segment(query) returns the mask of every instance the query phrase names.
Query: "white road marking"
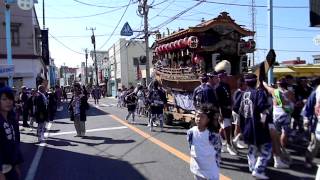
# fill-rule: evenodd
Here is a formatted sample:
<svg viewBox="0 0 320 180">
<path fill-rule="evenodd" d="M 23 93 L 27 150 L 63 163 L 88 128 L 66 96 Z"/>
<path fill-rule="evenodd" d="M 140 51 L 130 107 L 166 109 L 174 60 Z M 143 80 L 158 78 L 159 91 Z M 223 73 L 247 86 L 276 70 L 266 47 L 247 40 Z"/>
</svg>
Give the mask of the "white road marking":
<svg viewBox="0 0 320 180">
<path fill-rule="evenodd" d="M 112 130 L 126 129 L 129 127 L 125 126 L 121 126 L 117 127 L 105 128 L 101 128 L 86 130 L 86 133 L 91 132 L 107 131 Z M 52 134 L 51 132 L 50 137 L 63 135 L 72 134 L 76 134 L 76 131 L 71 131 L 67 132 L 53 133 Z"/>
<path fill-rule="evenodd" d="M 46 145 L 47 145 L 46 142 L 43 142 L 42 144 L 41 142 L 36 152 L 31 165 L 27 173 L 25 180 L 34 180 L 39 164 L 40 161 L 43 153 L 43 151 Z M 48 131 L 49 131 L 53 123 L 49 122 L 46 127 Z M 49 135 L 49 133 L 45 133 L 44 135 L 45 139 L 47 139 Z"/>
<path fill-rule="evenodd" d="M 104 107 L 114 107 L 118 104 L 106 104 L 102 103 L 101 105 Z"/>
</svg>

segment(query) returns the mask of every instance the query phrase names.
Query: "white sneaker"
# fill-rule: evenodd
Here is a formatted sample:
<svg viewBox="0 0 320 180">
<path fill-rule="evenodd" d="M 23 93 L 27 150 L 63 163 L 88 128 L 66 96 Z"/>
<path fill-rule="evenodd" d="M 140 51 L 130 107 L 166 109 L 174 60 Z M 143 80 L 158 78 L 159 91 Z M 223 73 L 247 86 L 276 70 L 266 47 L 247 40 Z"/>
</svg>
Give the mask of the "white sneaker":
<svg viewBox="0 0 320 180">
<path fill-rule="evenodd" d="M 150 127 L 151 126 L 149 122 L 147 126 L 148 127 Z"/>
<path fill-rule="evenodd" d="M 232 146 L 228 145 L 227 146 L 227 150 L 231 156 L 236 156 L 237 154 L 237 153 L 233 148 Z"/>
<path fill-rule="evenodd" d="M 225 146 L 227 145 L 227 141 L 226 140 L 222 140 L 222 145 Z"/>
<path fill-rule="evenodd" d="M 281 161 L 279 162 L 275 162 L 274 164 L 274 168 L 279 169 L 289 169 L 290 166 L 287 164 Z"/>
<path fill-rule="evenodd" d="M 276 156 L 274 158 L 274 168 L 279 169 L 288 169 L 289 167 L 289 165 L 283 162 L 280 157 Z"/>
<path fill-rule="evenodd" d="M 153 126 L 156 127 L 158 126 L 157 123 L 153 122 Z"/>
<path fill-rule="evenodd" d="M 240 141 L 239 140 L 236 144 L 236 147 L 239 149 L 246 149 L 247 147 L 248 146 Z"/>
<path fill-rule="evenodd" d="M 270 178 L 263 173 L 261 173 L 261 174 L 254 171 L 253 173 L 252 171 L 252 176 L 256 178 L 257 179 L 268 179 Z"/>
</svg>

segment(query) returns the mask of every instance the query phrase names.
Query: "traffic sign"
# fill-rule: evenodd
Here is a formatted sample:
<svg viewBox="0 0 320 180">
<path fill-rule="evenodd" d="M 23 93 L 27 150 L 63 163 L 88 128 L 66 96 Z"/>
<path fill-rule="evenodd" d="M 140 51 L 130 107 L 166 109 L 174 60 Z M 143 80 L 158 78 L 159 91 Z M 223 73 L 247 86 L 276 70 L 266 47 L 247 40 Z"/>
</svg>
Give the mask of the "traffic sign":
<svg viewBox="0 0 320 180">
<path fill-rule="evenodd" d="M 132 36 L 133 35 L 133 31 L 127 21 L 122 28 L 120 34 L 122 36 Z"/>
<path fill-rule="evenodd" d="M 320 35 L 317 35 L 316 38 L 315 36 L 313 40 L 315 45 L 320 46 Z"/>
<path fill-rule="evenodd" d="M 23 10 L 31 10 L 33 7 L 34 1 L 32 0 L 18 0 L 17 3 L 18 7 Z"/>
</svg>

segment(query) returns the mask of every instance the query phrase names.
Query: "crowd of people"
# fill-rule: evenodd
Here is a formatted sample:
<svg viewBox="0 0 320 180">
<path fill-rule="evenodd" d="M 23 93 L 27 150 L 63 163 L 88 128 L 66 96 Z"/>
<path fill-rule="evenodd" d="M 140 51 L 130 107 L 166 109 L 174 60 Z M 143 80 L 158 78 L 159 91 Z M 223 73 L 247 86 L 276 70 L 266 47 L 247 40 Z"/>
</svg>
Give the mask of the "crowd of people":
<svg viewBox="0 0 320 180">
<path fill-rule="evenodd" d="M 194 92 L 194 104 L 196 108 L 196 117 L 195 119 L 197 126 L 188 131 L 188 139 L 190 146 L 191 161 L 190 168 L 196 179 L 219 179 L 220 153 L 224 151 L 224 144 L 228 153 L 233 156 L 238 155 L 239 150 L 247 148 L 248 169 L 252 174 L 252 176 L 258 179 L 270 179 L 264 172 L 269 161 L 273 156 L 274 168 L 281 169 L 289 168 L 292 162 L 287 147 L 292 143 L 299 141 L 299 143 L 310 143 L 305 154 L 305 164 L 306 168 L 314 167 L 312 161 L 319 150 L 320 135 L 317 140 L 317 123 L 320 112 L 320 78 L 315 78 L 311 80 L 304 77 L 299 78 L 295 80 L 291 75 L 278 79 L 275 85 L 270 86 L 265 82 L 258 79 L 256 75 L 252 74 L 245 74 L 238 82 L 238 89 L 232 93 L 229 85 L 226 80 L 226 71 L 222 71 L 201 75 L 201 85 Z"/>
<path fill-rule="evenodd" d="M 222 71 L 205 74 L 200 77 L 201 85 L 194 90 L 193 97 L 193 101 L 195 109 L 195 122 L 197 126 L 190 129 L 187 134 L 188 140 L 190 147 L 191 160 L 190 169 L 194 174 L 196 179 L 219 179 L 220 156 L 221 152 L 226 152 L 233 156 L 239 155 L 239 150 L 243 149 L 247 149 L 247 154 L 249 169 L 253 177 L 260 179 L 269 179 L 265 174 L 265 170 L 270 159 L 273 157 L 273 167 L 279 169 L 285 169 L 290 168 L 292 161 L 287 148 L 290 143 L 298 142 L 302 144 L 309 144 L 305 154 L 305 164 L 306 168 L 314 167 L 312 160 L 317 153 L 320 146 L 319 140 L 316 138 L 317 114 L 320 114 L 317 110 L 320 106 L 320 78 L 309 79 L 304 77 L 296 78 L 288 75 L 276 81 L 276 84 L 270 86 L 253 74 L 246 74 L 237 81 L 237 90 L 232 90 L 228 84 L 226 71 Z M 149 118 L 148 125 L 153 132 L 153 126 L 160 125 L 161 131 L 163 131 L 163 110 L 167 102 L 165 91 L 160 87 L 158 82 L 155 80 L 151 87 L 147 88 L 139 85 L 135 88 L 134 87 L 119 89 L 117 97 L 118 99 L 117 107 L 127 107 L 128 113 L 126 119 L 131 123 L 135 123 L 135 114 L 143 115 Z M 211 161 L 215 156 L 216 161 Z M 320 125 L 319 127 L 319 138 L 320 136 Z"/>
<path fill-rule="evenodd" d="M 68 101 L 67 92 L 66 88 L 57 86 L 48 90 L 43 85 L 39 85 L 37 89 L 29 89 L 23 85 L 20 92 L 17 91 L 8 87 L 4 87 L 0 88 L 0 166 L 0 179 L 15 180 L 21 179 L 21 174 L 18 166 L 23 162 L 23 157 L 20 148 L 20 137 L 19 120 L 23 121 L 22 126 L 25 128 L 37 129 L 36 134 L 38 138 L 38 142 L 41 143 L 45 140 L 44 134 L 46 130 L 46 124 L 49 122 L 54 120 L 57 111 L 62 111 L 63 109 L 62 101 L 68 104 L 68 109 L 71 121 L 74 121 L 74 125 L 78 136 L 85 136 L 85 131 L 86 112 L 89 107 L 87 100 L 88 100 L 88 94 L 85 87 L 81 87 L 79 83 L 74 83 L 72 90 L 72 96 L 70 101 Z M 37 125 L 35 128 L 35 121 Z"/>
<path fill-rule="evenodd" d="M 163 124 L 164 118 L 163 111 L 167 102 L 165 91 L 160 86 L 158 81 L 153 81 L 148 88 L 144 87 L 140 83 L 136 88 L 132 86 L 128 89 L 124 88 L 118 90 L 118 93 L 117 97 L 118 101 L 117 103 L 117 107 L 126 107 L 128 111 L 126 118 L 126 120 L 133 124 L 135 123 L 135 115 L 144 116 L 148 117 L 148 127 L 150 127 L 150 131 L 154 131 L 154 126 L 160 126 L 160 130 L 163 131 Z M 129 119 L 131 116 L 131 120 Z"/>
<path fill-rule="evenodd" d="M 200 77 L 201 84 L 193 91 L 193 104 L 195 108 L 195 126 L 187 131 L 187 139 L 189 144 L 191 157 L 190 168 L 196 179 L 219 179 L 219 175 L 221 159 L 221 153 L 226 152 L 233 156 L 239 155 L 239 149 L 247 149 L 248 169 L 256 179 L 269 179 L 265 172 L 269 160 L 273 157 L 274 168 L 282 169 L 290 168 L 292 161 L 287 148 L 294 142 L 309 143 L 305 155 L 305 164 L 306 168 L 314 167 L 313 160 L 320 148 L 320 125 L 318 125 L 318 117 L 320 117 L 320 77 L 312 80 L 303 77 L 296 79 L 289 75 L 276 81 L 276 85 L 269 85 L 254 74 L 246 74 L 237 81 L 237 90 L 231 90 L 226 71 L 222 71 L 205 74 Z M 0 148 L 0 179 L 19 179 L 19 164 L 23 161 L 19 146 L 20 137 L 18 120 L 22 120 L 22 126 L 26 128 L 34 128 L 34 122 L 37 122 L 37 136 L 40 143 L 44 141 L 44 134 L 46 130 L 46 123 L 54 120 L 57 110 L 62 111 L 62 101 L 67 103 L 70 120 L 74 122 L 77 137 L 85 137 L 86 112 L 89 108 L 88 99 L 90 94 L 97 105 L 102 95 L 101 89 L 97 86 L 89 90 L 78 83 L 74 83 L 72 90 L 72 96 L 69 102 L 66 89 L 58 86 L 47 91 L 44 86 L 40 85 L 37 90 L 22 86 L 19 93 L 7 87 L 0 88 L 0 146 L 5 148 Z M 165 90 L 161 87 L 158 81 L 154 80 L 147 88 L 139 84 L 135 87 L 119 89 L 117 96 L 118 102 L 116 107 L 125 107 L 128 111 L 126 119 L 129 123 L 136 124 L 136 114 L 147 117 L 150 131 L 154 131 L 154 126 L 160 126 L 161 133 L 163 130 L 164 112 L 167 102 Z"/>
</svg>

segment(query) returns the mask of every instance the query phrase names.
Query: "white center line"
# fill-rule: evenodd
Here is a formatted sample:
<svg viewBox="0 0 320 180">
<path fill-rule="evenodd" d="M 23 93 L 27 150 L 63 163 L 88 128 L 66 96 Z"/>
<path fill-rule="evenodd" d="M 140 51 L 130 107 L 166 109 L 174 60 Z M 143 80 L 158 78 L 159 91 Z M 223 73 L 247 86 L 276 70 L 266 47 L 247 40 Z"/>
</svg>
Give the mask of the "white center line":
<svg viewBox="0 0 320 180">
<path fill-rule="evenodd" d="M 41 142 L 35 154 L 31 165 L 26 176 L 25 180 L 34 180 L 38 166 L 42 156 L 43 152 L 44 149 L 47 144 L 45 143 L 47 142 L 43 142 L 42 144 Z M 53 123 L 49 122 L 46 127 L 48 131 L 49 131 Z M 45 139 L 47 139 L 49 135 L 49 133 L 45 133 L 44 135 Z"/>
</svg>

